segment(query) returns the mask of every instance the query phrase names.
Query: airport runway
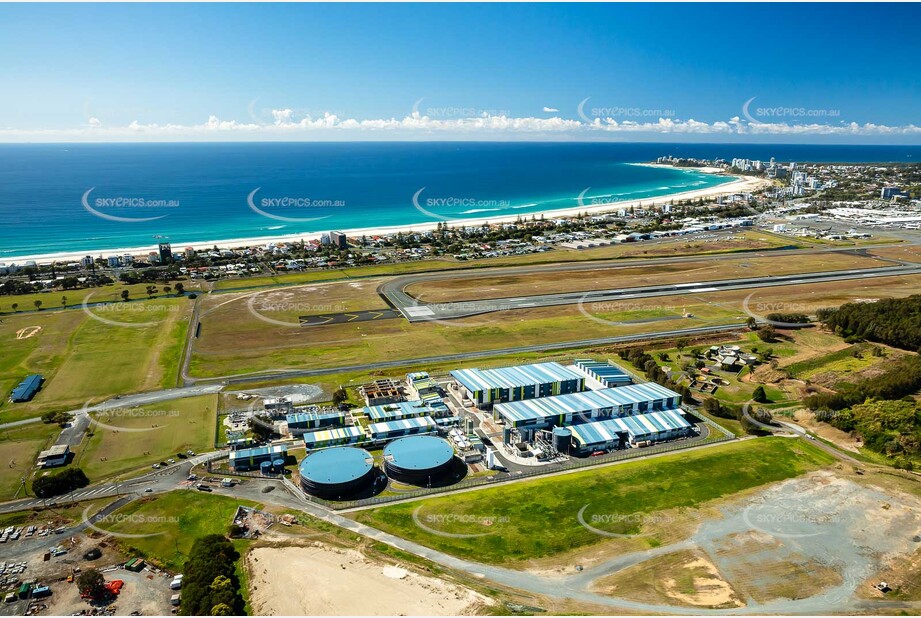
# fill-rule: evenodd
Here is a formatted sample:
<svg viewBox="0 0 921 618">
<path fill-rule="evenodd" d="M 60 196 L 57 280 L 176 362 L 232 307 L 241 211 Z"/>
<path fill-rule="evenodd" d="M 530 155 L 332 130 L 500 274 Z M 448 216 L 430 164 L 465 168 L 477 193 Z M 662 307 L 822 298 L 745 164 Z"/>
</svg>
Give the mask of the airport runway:
<svg viewBox="0 0 921 618">
<path fill-rule="evenodd" d="M 701 293 L 840 281 L 901 275 L 921 275 L 921 265 L 910 265 L 870 268 L 733 279 L 591 291 L 465 301 L 442 303 L 422 303 L 404 292 L 392 294 L 393 288 L 387 288 L 386 284 L 379 289 L 398 310 L 411 322 L 447 320 L 499 311 L 574 304 L 588 305 L 587 310 L 595 303 L 612 302 L 661 296 L 696 295 Z"/>
<path fill-rule="evenodd" d="M 302 327 L 327 325 L 390 319 L 402 317 L 402 313 L 394 309 L 386 308 L 385 309 L 369 310 L 303 316 L 299 316 L 299 322 Z"/>
</svg>

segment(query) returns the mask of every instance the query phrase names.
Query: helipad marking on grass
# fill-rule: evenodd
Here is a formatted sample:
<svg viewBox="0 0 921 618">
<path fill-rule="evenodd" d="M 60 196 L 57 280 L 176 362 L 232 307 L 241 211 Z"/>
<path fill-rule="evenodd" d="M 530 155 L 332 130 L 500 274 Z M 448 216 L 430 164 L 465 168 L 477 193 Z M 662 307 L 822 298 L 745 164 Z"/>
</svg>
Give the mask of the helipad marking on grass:
<svg viewBox="0 0 921 618">
<path fill-rule="evenodd" d="M 42 330 L 42 326 L 28 326 L 17 331 L 16 335 L 16 339 L 20 340 L 29 338 L 35 335 Z"/>
</svg>

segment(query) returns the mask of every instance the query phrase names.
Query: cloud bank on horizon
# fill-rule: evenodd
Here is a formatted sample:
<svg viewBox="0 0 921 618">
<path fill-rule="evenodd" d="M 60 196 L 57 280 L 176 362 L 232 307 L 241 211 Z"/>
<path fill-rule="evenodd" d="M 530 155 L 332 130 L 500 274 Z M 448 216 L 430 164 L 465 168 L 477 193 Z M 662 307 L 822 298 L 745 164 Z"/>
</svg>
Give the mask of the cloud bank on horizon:
<svg viewBox="0 0 921 618">
<path fill-rule="evenodd" d="M 621 135 L 652 136 L 712 135 L 717 136 L 888 137 L 921 137 L 921 127 L 913 124 L 893 126 L 883 124 L 847 122 L 831 123 L 775 121 L 765 122 L 736 116 L 724 121 L 705 122 L 692 119 L 662 118 L 640 121 L 607 117 L 568 119 L 557 115 L 550 117 L 521 117 L 485 112 L 474 116 L 439 118 L 415 110 L 402 118 L 368 119 L 342 118 L 332 112 L 316 117 L 308 115 L 298 118 L 292 109 L 275 109 L 270 112 L 272 120 L 260 121 L 255 117 L 249 123 L 212 116 L 200 124 L 144 123 L 136 120 L 126 125 L 108 125 L 97 117 L 89 117 L 84 125 L 63 129 L 28 129 L 0 128 L 0 142 L 36 141 L 137 141 L 223 139 L 364 139 L 374 134 L 405 138 L 419 137 L 452 139 L 487 138 L 524 140 L 556 137 L 579 139 Z M 544 113 L 557 113 L 558 109 L 543 107 Z"/>
</svg>

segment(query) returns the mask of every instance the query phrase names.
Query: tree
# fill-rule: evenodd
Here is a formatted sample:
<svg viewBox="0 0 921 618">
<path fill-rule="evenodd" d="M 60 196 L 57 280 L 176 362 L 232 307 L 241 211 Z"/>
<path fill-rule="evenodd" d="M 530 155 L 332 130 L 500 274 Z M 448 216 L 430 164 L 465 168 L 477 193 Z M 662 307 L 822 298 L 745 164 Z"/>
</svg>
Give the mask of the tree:
<svg viewBox="0 0 921 618">
<path fill-rule="evenodd" d="M 42 302 L 41 300 L 35 300 L 34 303 L 34 307 L 35 305 L 36 309 L 41 310 Z"/>
<path fill-rule="evenodd" d="M 340 388 L 333 393 L 332 397 L 332 401 L 334 405 L 338 405 L 348 400 L 348 394 L 344 389 Z"/>
<path fill-rule="evenodd" d="M 166 285 L 162 287 L 165 294 L 169 294 L 170 293 L 172 289 L 170 286 Z"/>
<path fill-rule="evenodd" d="M 679 353 L 684 349 L 687 347 L 688 343 L 689 343 L 687 339 L 681 338 L 683 339 L 678 339 L 676 342 L 676 348 Z"/>
<path fill-rule="evenodd" d="M 180 282 L 179 282 L 175 284 L 175 292 L 177 296 L 185 294 L 184 293 L 184 286 L 185 285 Z"/>
<path fill-rule="evenodd" d="M 747 327 L 751 330 L 753 331 L 757 329 L 757 320 L 753 317 L 749 317 L 747 321 Z"/>
<path fill-rule="evenodd" d="M 67 297 L 62 295 L 61 302 L 62 307 L 66 307 L 67 301 Z"/>
<path fill-rule="evenodd" d="M 18 309 L 18 303 L 12 303 L 12 308 L 15 313 Z"/>
<path fill-rule="evenodd" d="M 757 386 L 752 395 L 753 400 L 759 403 L 765 403 L 769 401 L 764 388 L 762 385 Z"/>
<path fill-rule="evenodd" d="M 757 330 L 757 335 L 759 339 L 765 342 L 770 343 L 776 341 L 776 331 L 772 325 L 766 325 Z"/>
<path fill-rule="evenodd" d="M 105 586 L 105 578 L 97 569 L 91 568 L 80 574 L 77 580 L 78 589 L 82 595 L 86 595 L 95 600 L 99 600 L 105 598 L 108 592 Z"/>
<path fill-rule="evenodd" d="M 124 302 L 127 302 L 129 298 L 129 290 L 125 289 L 121 291 L 121 297 Z"/>
</svg>

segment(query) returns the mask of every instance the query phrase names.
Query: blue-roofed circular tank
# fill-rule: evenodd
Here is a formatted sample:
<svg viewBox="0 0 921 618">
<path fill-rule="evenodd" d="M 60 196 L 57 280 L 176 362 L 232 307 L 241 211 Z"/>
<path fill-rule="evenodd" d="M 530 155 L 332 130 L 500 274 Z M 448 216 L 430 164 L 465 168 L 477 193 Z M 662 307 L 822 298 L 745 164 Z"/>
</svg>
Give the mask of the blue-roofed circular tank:
<svg viewBox="0 0 921 618">
<path fill-rule="evenodd" d="M 261 473 L 266 474 L 267 474 L 271 473 L 272 469 L 272 463 L 269 461 L 265 461 L 260 464 L 260 469 Z"/>
<path fill-rule="evenodd" d="M 385 473 L 392 478 L 408 483 L 429 485 L 435 483 L 452 469 L 454 462 L 454 448 L 445 440 L 436 436 L 423 435 L 400 438 L 390 443 L 383 451 Z"/>
<path fill-rule="evenodd" d="M 274 472 L 278 473 L 282 472 L 284 468 L 285 460 L 280 458 L 272 461 L 272 468 Z"/>
<path fill-rule="evenodd" d="M 302 460 L 299 469 L 301 485 L 306 492 L 325 498 L 342 499 L 367 487 L 374 476 L 374 458 L 365 450 L 357 447 L 341 446 L 315 451 Z"/>
</svg>

